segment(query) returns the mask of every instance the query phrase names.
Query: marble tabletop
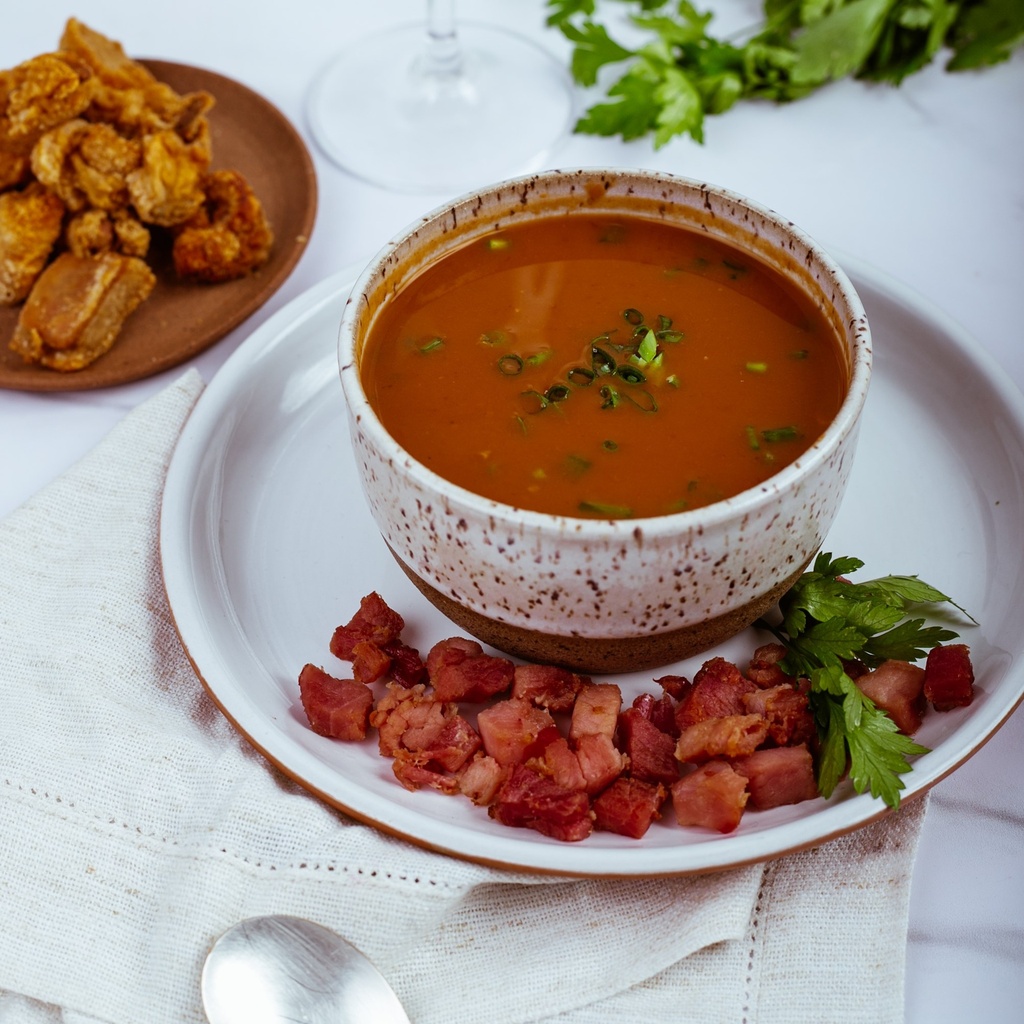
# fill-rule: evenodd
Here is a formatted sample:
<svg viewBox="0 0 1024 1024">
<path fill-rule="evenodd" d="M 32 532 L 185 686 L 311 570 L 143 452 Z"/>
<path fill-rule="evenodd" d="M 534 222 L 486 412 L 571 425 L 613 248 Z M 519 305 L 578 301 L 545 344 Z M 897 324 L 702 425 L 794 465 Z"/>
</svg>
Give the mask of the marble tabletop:
<svg viewBox="0 0 1024 1024">
<path fill-rule="evenodd" d="M 706 122 L 704 145 L 680 138 L 655 151 L 650 142 L 569 135 L 548 158 L 548 166 L 637 166 L 699 178 L 749 196 L 789 217 L 837 255 L 845 254 L 908 286 L 967 330 L 1019 387 L 1024 387 L 1024 338 L 1020 310 L 1024 241 L 1024 52 L 981 73 L 948 74 L 940 60 L 895 89 L 844 80 L 788 106 L 752 102 Z M 344 43 L 395 24 L 423 19 L 425 0 L 367 4 L 349 0 L 292 0 L 285 5 L 185 0 L 158 6 L 131 6 L 111 0 L 78 0 L 73 9 L 55 0 L 37 0 L 7 12 L 0 40 L 0 68 L 54 48 L 69 15 L 123 42 L 131 54 L 197 65 L 237 79 L 272 101 L 306 137 L 318 174 L 319 206 L 315 232 L 294 273 L 263 308 L 192 363 L 207 381 L 254 328 L 305 290 L 345 267 L 362 265 L 392 234 L 451 196 L 392 192 L 358 180 L 333 165 L 315 146 L 303 105 L 314 72 Z M 1024 819 L 1024 710 L 1018 710 L 983 748 L 933 790 L 913 878 L 906 981 L 907 1024 L 1020 1020 L 1024 999 Z M 181 367 L 150 379 L 104 390 L 42 394 L 0 390 L 0 517 L 11 511 L 82 457 L 130 410 L 183 372 Z M 461 0 L 460 17 L 517 30 L 568 62 L 568 45 L 545 25 L 542 0 Z M 703 5 L 740 24 L 757 19 L 756 0 Z"/>
</svg>

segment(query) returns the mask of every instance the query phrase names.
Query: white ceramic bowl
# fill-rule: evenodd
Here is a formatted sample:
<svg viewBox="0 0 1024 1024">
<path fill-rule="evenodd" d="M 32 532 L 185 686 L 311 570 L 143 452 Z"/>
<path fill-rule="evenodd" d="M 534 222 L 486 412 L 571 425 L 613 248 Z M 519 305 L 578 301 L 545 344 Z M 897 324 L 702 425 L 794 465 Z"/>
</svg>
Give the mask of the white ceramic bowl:
<svg viewBox="0 0 1024 1024">
<path fill-rule="evenodd" d="M 748 199 L 713 186 L 654 172 L 606 170 L 549 171 L 482 189 L 431 213 L 386 246 L 359 277 L 343 314 L 339 340 L 339 363 L 358 469 L 373 518 L 396 559 L 423 594 L 461 628 L 510 655 L 596 674 L 643 670 L 687 658 L 727 640 L 770 609 L 815 555 L 837 512 L 847 484 L 871 370 L 870 332 L 862 305 L 847 277 L 812 240 L 790 222 Z M 805 454 L 760 485 L 709 506 L 675 514 L 639 519 L 596 520 L 544 514 L 501 504 L 458 487 L 425 468 L 392 439 L 369 404 L 358 371 L 363 342 L 378 311 L 426 265 L 447 252 L 513 222 L 577 213 L 654 218 L 700 230 L 765 260 L 808 295 L 827 314 L 846 347 L 851 383 L 832 424 Z"/>
</svg>

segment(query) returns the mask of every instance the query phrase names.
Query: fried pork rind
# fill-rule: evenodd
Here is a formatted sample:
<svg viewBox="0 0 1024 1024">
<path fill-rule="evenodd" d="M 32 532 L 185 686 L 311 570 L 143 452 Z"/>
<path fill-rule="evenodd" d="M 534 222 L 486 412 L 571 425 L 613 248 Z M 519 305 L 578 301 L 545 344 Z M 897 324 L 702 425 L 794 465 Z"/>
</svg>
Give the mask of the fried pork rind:
<svg viewBox="0 0 1024 1024">
<path fill-rule="evenodd" d="M 10 153 L 0 150 L 0 192 L 28 182 L 31 175 L 30 162 L 28 156 Z"/>
<path fill-rule="evenodd" d="M 145 223 L 168 227 L 180 224 L 192 217 L 202 206 L 204 198 L 201 182 L 209 167 L 210 159 L 209 139 L 207 133 L 192 143 L 185 143 L 176 132 L 168 130 L 146 135 L 142 140 L 142 165 L 127 176 L 130 199 L 140 219 Z"/>
<path fill-rule="evenodd" d="M 112 211 L 126 207 L 130 202 L 128 176 L 142 163 L 142 148 L 139 142 L 121 137 L 114 128 L 106 124 L 94 124 L 76 117 L 43 135 L 32 150 L 31 165 L 36 178 L 61 198 L 70 211 L 75 212 L 88 208 Z"/>
<path fill-rule="evenodd" d="M 111 251 L 142 258 L 147 256 L 151 239 L 149 230 L 127 210 L 118 211 L 112 214 L 104 210 L 90 209 L 76 214 L 68 220 L 64 232 L 64 242 L 69 252 L 81 257 L 92 257 Z"/>
<path fill-rule="evenodd" d="M 87 366 L 110 349 L 128 316 L 148 297 L 156 282 L 155 276 L 143 259 L 111 253 L 87 259 L 64 252 L 40 275 L 22 308 L 10 347 L 30 363 L 38 363 L 60 371 L 77 371 Z"/>
<path fill-rule="evenodd" d="M 96 84 L 89 66 L 69 54 L 52 53 L 37 56 L 12 69 L 0 72 L 0 150 L 17 155 L 27 155 L 40 137 L 47 131 L 83 113 L 92 100 Z"/>
<path fill-rule="evenodd" d="M 61 232 L 64 210 L 62 202 L 39 183 L 33 182 L 21 190 L 13 190 L 0 194 L 0 304 L 13 305 L 23 300 L 42 271 Z"/>
<path fill-rule="evenodd" d="M 95 78 L 92 103 L 86 116 L 91 120 L 114 124 L 123 134 L 134 136 L 174 129 L 186 142 L 194 141 L 202 132 L 205 115 L 214 104 L 213 96 L 202 91 L 181 95 L 159 80 L 140 63 L 127 56 L 121 44 L 91 29 L 72 17 L 66 24 L 60 43 L 62 52 L 71 55 L 90 68 Z"/>
<path fill-rule="evenodd" d="M 221 170 L 207 175 L 203 182 L 205 201 L 196 215 L 176 232 L 172 253 L 176 271 L 182 277 L 207 282 L 219 282 L 243 276 L 268 260 L 273 241 L 273 233 L 259 200 L 244 177 L 238 172 Z"/>
</svg>

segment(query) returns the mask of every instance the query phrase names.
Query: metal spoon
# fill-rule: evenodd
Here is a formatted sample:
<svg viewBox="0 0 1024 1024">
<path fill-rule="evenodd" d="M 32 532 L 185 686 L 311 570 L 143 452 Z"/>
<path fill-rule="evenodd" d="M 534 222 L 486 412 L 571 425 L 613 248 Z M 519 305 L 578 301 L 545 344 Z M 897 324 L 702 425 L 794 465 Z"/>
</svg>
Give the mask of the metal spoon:
<svg viewBox="0 0 1024 1024">
<path fill-rule="evenodd" d="M 246 919 L 225 932 L 211 948 L 202 971 L 201 988 L 204 1007 L 210 1024 L 358 1024 L 411 1024 L 391 986 L 365 956 L 335 932 L 305 919 L 288 916 L 265 916 Z"/>
</svg>

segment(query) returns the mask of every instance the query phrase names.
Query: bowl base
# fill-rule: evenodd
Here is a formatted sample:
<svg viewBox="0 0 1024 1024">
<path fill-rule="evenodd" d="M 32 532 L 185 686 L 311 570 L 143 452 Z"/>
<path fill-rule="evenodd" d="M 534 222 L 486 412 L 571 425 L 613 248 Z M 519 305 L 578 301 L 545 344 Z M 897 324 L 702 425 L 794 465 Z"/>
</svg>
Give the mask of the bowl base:
<svg viewBox="0 0 1024 1024">
<path fill-rule="evenodd" d="M 595 675 L 629 673 L 664 667 L 705 652 L 735 636 L 771 609 L 804 571 L 810 560 L 763 595 L 720 616 L 686 627 L 643 636 L 616 638 L 597 638 L 543 633 L 493 619 L 465 607 L 441 592 L 424 580 L 389 547 L 398 564 L 424 597 L 448 618 L 480 641 L 509 655 L 532 663 L 557 665 L 579 673 Z"/>
</svg>

